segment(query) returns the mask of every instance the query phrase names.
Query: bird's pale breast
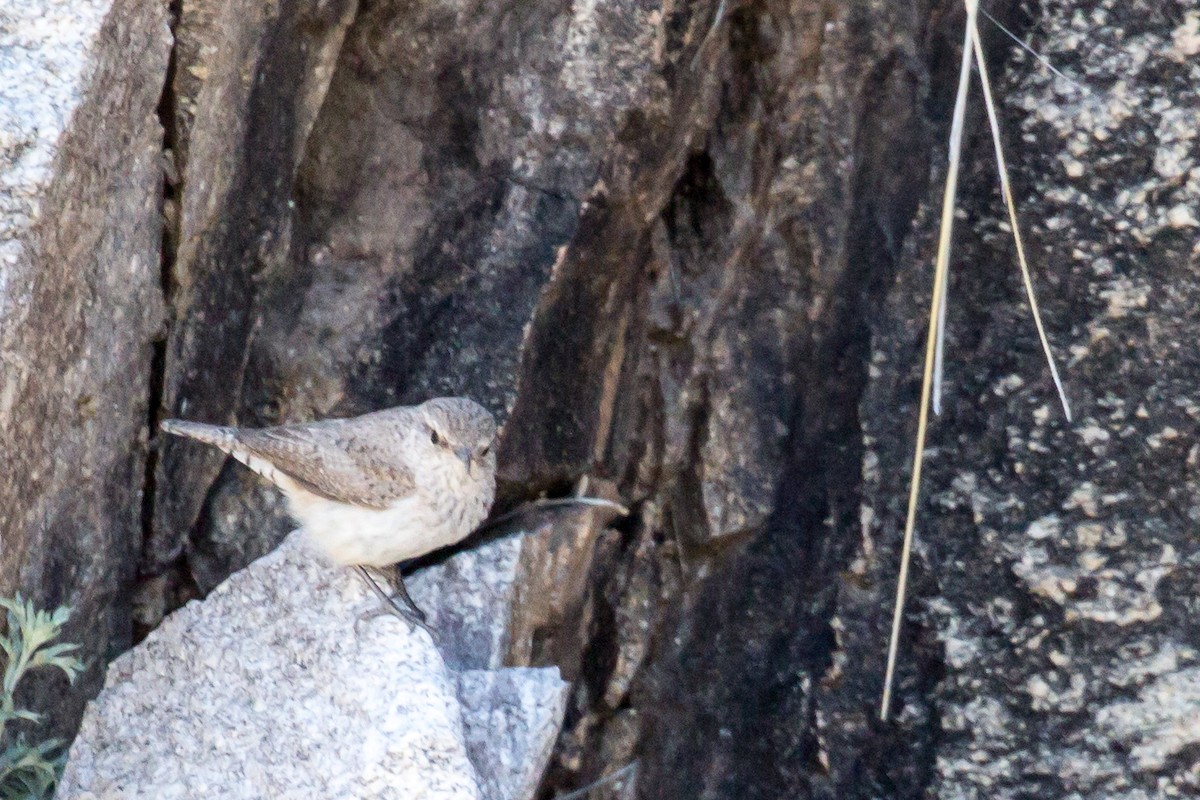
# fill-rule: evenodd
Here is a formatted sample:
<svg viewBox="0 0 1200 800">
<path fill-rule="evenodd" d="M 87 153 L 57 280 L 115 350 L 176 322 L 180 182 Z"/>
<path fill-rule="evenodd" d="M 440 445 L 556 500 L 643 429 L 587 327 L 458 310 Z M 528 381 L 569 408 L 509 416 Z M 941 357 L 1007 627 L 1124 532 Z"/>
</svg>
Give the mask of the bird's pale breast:
<svg viewBox="0 0 1200 800">
<path fill-rule="evenodd" d="M 484 520 L 494 496 L 494 481 L 490 473 L 472 478 L 438 470 L 430 470 L 418 477 L 416 490 L 381 510 L 342 503 L 295 488 L 285 488 L 292 513 L 303 526 L 308 536 L 336 562 L 381 567 L 420 556 L 462 540 Z"/>
</svg>

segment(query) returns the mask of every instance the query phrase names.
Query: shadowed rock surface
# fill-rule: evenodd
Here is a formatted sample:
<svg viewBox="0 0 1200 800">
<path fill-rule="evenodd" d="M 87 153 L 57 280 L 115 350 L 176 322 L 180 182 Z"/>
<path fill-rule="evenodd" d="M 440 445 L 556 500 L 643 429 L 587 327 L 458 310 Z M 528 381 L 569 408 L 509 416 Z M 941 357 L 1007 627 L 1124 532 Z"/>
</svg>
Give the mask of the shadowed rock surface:
<svg viewBox="0 0 1200 800">
<path fill-rule="evenodd" d="M 293 186 L 310 131 L 323 102 L 337 54 L 357 4 L 351 0 L 314 5 L 288 1 L 276 5 L 236 0 L 229 2 L 181 2 L 174 28 L 178 42 L 165 101 L 166 146 L 171 169 L 166 201 L 166 235 L 171 246 L 166 273 L 171 320 L 170 335 L 162 355 L 161 405 L 172 416 L 210 420 L 234 419 L 246 367 L 248 342 L 259 324 L 255 284 L 286 263 L 292 242 L 290 223 Z M 224 462 L 223 456 L 167 440 L 153 468 L 155 484 L 171 490 L 157 492 L 143 555 L 142 570 L 155 576 L 182 557 L 187 537 L 179 534 L 193 525 Z M 218 574 L 197 578 L 209 590 L 229 572 L 227 566 Z M 261 547 L 235 561 L 241 566 L 267 549 Z M 163 612 L 148 599 L 155 615 Z M 287 529 L 278 528 L 274 541 Z"/>
<path fill-rule="evenodd" d="M 167 415 L 251 425 L 355 413 L 438 394 L 470 394 L 502 417 L 500 508 L 599 479 L 634 509 L 631 517 L 499 548 L 489 564 L 535 590 L 477 600 L 512 608 L 508 627 L 484 649 L 512 665 L 559 664 L 573 684 L 564 729 L 540 791 L 547 797 L 637 762 L 635 793 L 648 798 L 1166 797 L 1196 793 L 1196 634 L 1198 484 L 1197 241 L 1200 195 L 1196 129 L 1200 20 L 1190 2 L 1060 1 L 987 7 L 1088 88 L 1057 80 L 988 25 L 984 31 L 1035 282 L 1077 418 L 1063 421 L 1023 301 L 980 108 L 971 108 L 952 277 L 945 414 L 933 423 L 894 721 L 880 724 L 877 706 L 910 464 L 942 172 L 964 15 L 960 2 L 614 2 L 279 3 L 265 9 L 235 0 L 182 2 L 165 117 L 169 150 L 166 279 L 171 322 L 151 405 Z M 152 498 L 137 595 L 142 626 L 272 547 L 287 528 L 274 494 L 211 454 L 171 442 L 148 469 Z"/>
</svg>

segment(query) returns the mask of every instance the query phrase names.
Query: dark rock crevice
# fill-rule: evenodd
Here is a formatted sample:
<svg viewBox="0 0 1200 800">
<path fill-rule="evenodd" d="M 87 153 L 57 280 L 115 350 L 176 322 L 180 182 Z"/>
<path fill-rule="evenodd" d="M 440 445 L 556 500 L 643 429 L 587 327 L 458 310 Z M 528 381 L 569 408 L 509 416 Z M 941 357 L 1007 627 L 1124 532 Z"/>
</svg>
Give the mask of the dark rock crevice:
<svg viewBox="0 0 1200 800">
<path fill-rule="evenodd" d="M 262 329 L 273 283 L 295 246 L 292 189 L 299 162 L 328 81 L 327 61 L 335 54 L 357 5 L 348 0 L 310 8 L 290 2 L 273 9 L 183 3 L 177 27 L 176 68 L 173 78 L 175 154 L 179 166 L 177 246 L 172 267 L 172 321 L 167 349 L 162 414 L 219 423 L 270 421 L 238 412 L 247 371 L 254 368 L 253 343 Z M 168 588 L 196 583 L 205 592 L 228 573 L 230 553 L 208 536 L 203 524 L 226 513 L 214 486 L 224 463 L 220 455 L 164 438 L 156 471 L 153 526 L 143 554 L 143 570 L 149 579 L 144 598 L 150 622 L 185 599 Z M 256 537 L 235 546 L 242 562 L 268 549 Z"/>
<path fill-rule="evenodd" d="M 682 626 L 682 645 L 665 648 L 647 705 L 655 711 L 644 747 L 646 796 L 867 797 L 889 785 L 893 796 L 917 796 L 928 777 L 928 754 L 928 742 L 912 741 L 882 762 L 852 751 L 834 754 L 851 769 L 827 774 L 829 754 L 818 739 L 816 687 L 829 672 L 837 645 L 831 622 L 836 606 L 837 576 L 847 569 L 857 541 L 862 436 L 856 408 L 866 382 L 871 317 L 899 262 L 899 248 L 924 190 L 925 159 L 913 157 L 924 151 L 925 124 L 913 114 L 920 79 L 901 60 L 885 58 L 864 84 L 862 98 L 872 98 L 856 143 L 843 272 L 834 285 L 823 279 L 829 302 L 789 360 L 797 366 L 799 393 L 789 416 L 789 435 L 771 517 L 745 549 L 698 589 L 699 599 Z M 908 775 L 885 766 L 891 760 L 910 764 Z"/>
<path fill-rule="evenodd" d="M 178 289 L 173 298 L 174 318 L 167 355 L 168 373 L 164 395 L 164 414 L 218 423 L 229 422 L 244 378 L 248 342 L 254 327 L 258 276 L 269 267 L 272 252 L 287 247 L 285 230 L 280 227 L 289 197 L 278 188 L 290 184 L 296 120 L 288 111 L 304 77 L 298 39 L 281 29 L 261 42 L 256 78 L 246 100 L 247 126 L 223 201 L 228 204 L 228 216 L 203 240 L 186 265 L 176 260 Z M 163 439 L 158 482 L 171 485 L 171 492 L 161 492 L 155 506 L 155 525 L 146 549 L 146 571 L 155 573 L 181 556 L 198 515 L 201 496 L 223 461 L 222 455 Z M 210 481 L 179 480 L 202 465 Z M 185 161 L 184 192 L 189 191 L 189 180 L 198 178 Z M 279 12 L 291 16 L 296 12 L 285 3 Z"/>
<path fill-rule="evenodd" d="M 178 62 L 174 45 L 168 57 L 162 92 L 157 105 L 156 114 L 163 133 L 162 150 L 162 224 L 159 283 L 164 302 L 169 309 L 175 285 L 174 268 L 179 238 L 179 190 L 180 177 L 177 159 L 178 133 L 176 128 L 177 102 L 174 87 Z M 153 537 L 155 503 L 157 495 L 157 470 L 159 459 L 158 425 L 163 418 L 162 407 L 166 374 L 168 320 L 164 320 L 162 329 L 153 341 L 147 381 L 147 434 L 150 445 L 147 450 L 141 492 L 141 541 L 138 549 L 139 557 Z M 146 595 L 145 576 L 139 574 L 131 598 L 133 612 L 131 641 L 140 641 L 157 622 L 158 613 L 146 613 L 142 598 Z M 168 18 L 173 43 L 182 8 L 182 0 L 172 0 L 168 7 Z M 185 568 L 172 570 L 175 575 L 187 574 Z"/>
<path fill-rule="evenodd" d="M 827 670 L 833 648 L 831 575 L 847 565 L 854 548 L 861 450 L 846 444 L 862 440 L 854 410 L 864 384 L 870 309 L 888 283 L 926 178 L 922 127 L 914 112 L 921 76 L 912 74 L 907 60 L 884 57 L 859 97 L 895 97 L 895 105 L 879 108 L 876 129 L 867 124 L 855 146 L 856 177 L 850 180 L 845 205 L 856 217 L 817 234 L 839 233 L 832 248 L 838 271 L 781 273 L 790 294 L 773 294 L 763 308 L 792 308 L 797 325 L 778 352 L 771 333 L 748 337 L 753 374 L 740 375 L 741 364 L 712 359 L 727 343 L 727 332 L 753 318 L 755 306 L 740 282 L 748 272 L 770 287 L 772 264 L 824 263 L 808 239 L 812 221 L 777 199 L 787 183 L 771 179 L 787 156 L 742 131 L 778 131 L 762 121 L 795 116 L 795 98 L 752 88 L 755 81 L 780 86 L 748 53 L 771 64 L 769 42 L 784 27 L 768 8 L 748 7 L 730 16 L 734 50 L 728 93 L 707 134 L 708 148 L 692 153 L 664 207 L 662 234 L 651 235 L 653 259 L 640 270 L 654 279 L 662 298 L 638 301 L 652 322 L 634 326 L 633 367 L 621 391 L 627 419 L 638 420 L 639 434 L 617 433 L 642 443 L 625 450 L 655 464 L 617 469 L 621 474 L 654 478 L 626 490 L 651 497 L 645 512 L 683 535 L 654 540 L 655 560 L 693 564 L 686 572 L 717 576 L 657 597 L 677 609 L 653 624 L 652 678 L 639 678 L 632 706 L 646 726 L 636 750 L 644 769 L 640 785 L 652 796 L 712 796 L 761 791 L 764 797 L 802 791 L 820 771 L 812 686 Z M 763 505 L 777 509 L 765 532 L 746 540 L 760 526 L 709 516 L 705 502 L 726 464 L 706 470 L 706 451 L 723 447 L 732 430 L 716 404 L 729 398 L 729 371 L 750 383 L 747 408 L 770 410 L 791 429 L 791 445 L 778 441 L 779 458 L 793 464 L 757 486 L 738 485 L 739 500 L 778 485 L 780 494 L 767 493 Z M 637 740 L 621 730 L 625 706 L 582 717 L 586 723 L 564 734 L 564 753 L 554 786 L 582 786 L 623 761 L 580 763 L 571 751 L 612 753 L 614 739 Z M 658 415 L 635 407 L 640 402 L 688 422 L 676 432 L 647 430 L 644 421 Z M 818 140 L 800 135 L 786 141 L 812 159 Z M 771 448 L 755 452 L 759 464 L 772 465 Z M 684 645 L 669 644 L 682 620 Z M 798 627 L 793 639 L 774 631 Z M 769 677 L 774 669 L 793 678 Z"/>
</svg>

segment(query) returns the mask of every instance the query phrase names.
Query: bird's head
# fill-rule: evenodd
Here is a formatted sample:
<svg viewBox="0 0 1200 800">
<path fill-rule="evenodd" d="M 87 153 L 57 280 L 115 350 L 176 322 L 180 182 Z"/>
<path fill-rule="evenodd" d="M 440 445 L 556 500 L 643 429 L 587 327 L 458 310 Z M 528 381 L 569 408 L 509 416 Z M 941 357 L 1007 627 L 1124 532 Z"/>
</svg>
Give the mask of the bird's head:
<svg viewBox="0 0 1200 800">
<path fill-rule="evenodd" d="M 479 404 L 465 397 L 434 398 L 418 407 L 427 428 L 426 434 L 431 447 L 439 449 L 458 458 L 469 475 L 493 474 L 496 466 L 495 445 L 497 426 L 493 415 Z"/>
</svg>

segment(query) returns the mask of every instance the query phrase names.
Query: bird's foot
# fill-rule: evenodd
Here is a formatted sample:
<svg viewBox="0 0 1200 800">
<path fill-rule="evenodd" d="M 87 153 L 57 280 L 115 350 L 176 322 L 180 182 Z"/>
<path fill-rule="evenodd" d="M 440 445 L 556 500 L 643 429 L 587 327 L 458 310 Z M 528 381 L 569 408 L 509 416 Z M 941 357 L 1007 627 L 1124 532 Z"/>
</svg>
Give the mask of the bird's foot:
<svg viewBox="0 0 1200 800">
<path fill-rule="evenodd" d="M 365 567 L 356 565 L 355 569 L 380 600 L 382 604 L 381 611 L 391 614 L 407 622 L 415 628 L 421 628 L 433 637 L 433 631 L 426 622 L 427 617 L 412 601 L 403 587 L 403 581 L 399 582 L 401 598 L 406 602 L 409 608 L 400 607 L 395 598 L 383 591 Z"/>
<path fill-rule="evenodd" d="M 422 624 L 426 622 L 427 616 L 415 603 L 409 594 L 405 584 L 401 566 L 398 564 L 393 567 L 391 578 L 391 582 L 395 592 L 392 598 L 393 604 L 397 598 L 403 602 L 415 617 L 419 619 Z"/>
<path fill-rule="evenodd" d="M 433 637 L 433 631 L 426 621 L 426 615 L 418 609 L 415 613 L 399 606 L 392 597 L 388 599 L 381 609 L 384 613 L 389 613 L 407 622 L 415 628 L 421 628 Z"/>
</svg>

